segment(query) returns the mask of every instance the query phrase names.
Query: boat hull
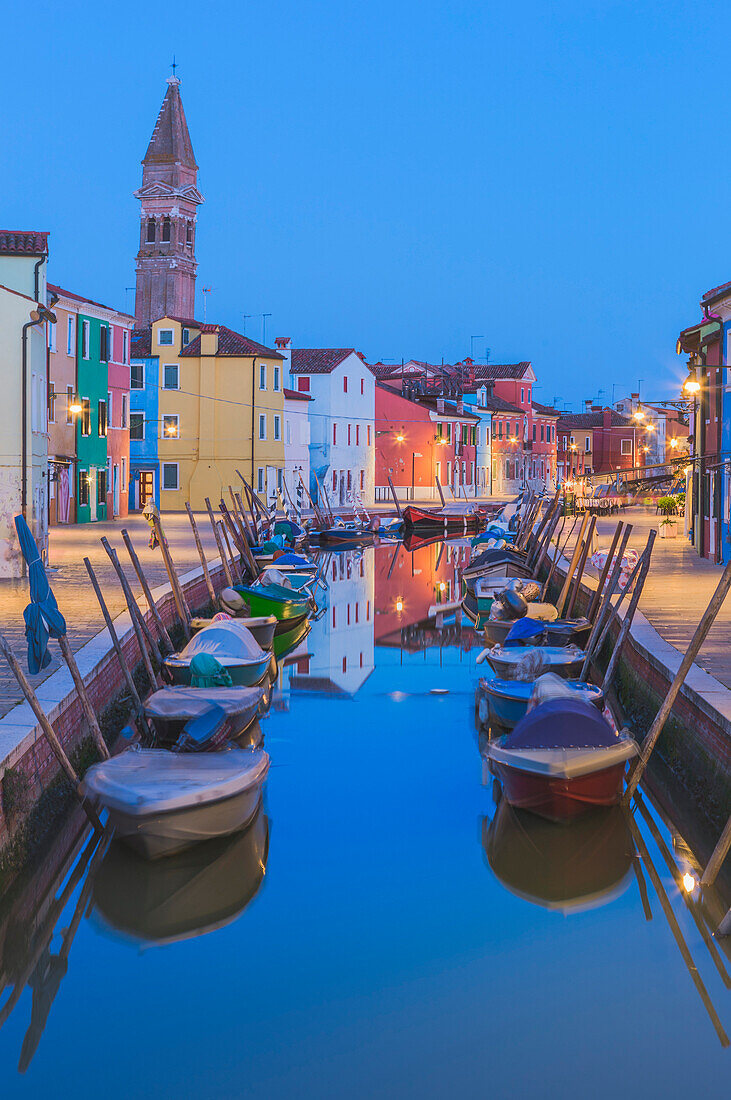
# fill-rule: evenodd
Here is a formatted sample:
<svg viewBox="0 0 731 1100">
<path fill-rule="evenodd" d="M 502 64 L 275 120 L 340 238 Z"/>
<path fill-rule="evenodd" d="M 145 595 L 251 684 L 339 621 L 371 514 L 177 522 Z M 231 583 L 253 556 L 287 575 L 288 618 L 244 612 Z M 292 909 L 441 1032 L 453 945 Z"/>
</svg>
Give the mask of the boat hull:
<svg viewBox="0 0 731 1100">
<path fill-rule="evenodd" d="M 272 615 L 280 621 L 300 618 L 307 614 L 310 600 L 294 599 L 285 599 L 281 600 L 265 594 L 260 594 L 251 588 L 240 589 L 248 604 L 251 615 L 255 617 Z"/>
<path fill-rule="evenodd" d="M 440 510 L 429 510 L 410 505 L 403 510 L 404 531 L 438 531 L 459 532 L 476 531 L 484 520 L 484 513 L 447 513 Z"/>
<path fill-rule="evenodd" d="M 610 806 L 618 803 L 621 795 L 625 762 L 619 763 L 598 771 L 572 778 L 568 778 L 540 775 L 515 768 L 493 759 L 492 765 L 502 784 L 504 796 L 513 807 L 526 810 L 552 821 L 570 821 L 594 808 Z"/>
<path fill-rule="evenodd" d="M 220 660 L 220 664 L 230 675 L 233 686 L 242 687 L 252 687 L 260 685 L 269 673 L 273 658 L 272 653 L 268 652 L 260 660 L 244 663 L 234 663 L 228 664 L 225 659 Z M 175 685 L 191 686 L 190 659 L 174 657 L 169 657 L 164 662 L 164 666 L 170 677 L 170 682 Z"/>
<path fill-rule="evenodd" d="M 116 808 L 109 808 L 109 818 L 117 836 L 133 849 L 148 859 L 159 859 L 182 851 L 204 841 L 233 834 L 246 828 L 258 812 L 262 798 L 261 784 L 212 803 L 142 817 L 128 815 Z"/>
</svg>

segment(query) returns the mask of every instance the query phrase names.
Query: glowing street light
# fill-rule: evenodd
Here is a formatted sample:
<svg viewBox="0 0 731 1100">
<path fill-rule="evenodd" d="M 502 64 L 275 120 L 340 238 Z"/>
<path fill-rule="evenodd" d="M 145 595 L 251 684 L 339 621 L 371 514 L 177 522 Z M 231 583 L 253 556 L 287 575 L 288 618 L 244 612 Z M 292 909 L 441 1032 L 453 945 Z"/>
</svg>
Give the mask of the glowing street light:
<svg viewBox="0 0 731 1100">
<path fill-rule="evenodd" d="M 405 440 L 405 436 L 401 433 L 400 433 L 396 435 L 396 441 L 399 443 L 403 443 Z"/>
<path fill-rule="evenodd" d="M 73 415 L 80 415 L 82 412 L 82 406 L 81 401 L 78 395 L 74 395 L 71 399 L 69 405 L 69 412 Z"/>
<path fill-rule="evenodd" d="M 684 872 L 682 879 L 683 889 L 689 894 L 692 894 L 698 884 L 696 879 L 690 872 Z"/>
<path fill-rule="evenodd" d="M 403 611 L 403 600 L 400 596 L 396 601 L 396 609 L 399 613 Z"/>
</svg>

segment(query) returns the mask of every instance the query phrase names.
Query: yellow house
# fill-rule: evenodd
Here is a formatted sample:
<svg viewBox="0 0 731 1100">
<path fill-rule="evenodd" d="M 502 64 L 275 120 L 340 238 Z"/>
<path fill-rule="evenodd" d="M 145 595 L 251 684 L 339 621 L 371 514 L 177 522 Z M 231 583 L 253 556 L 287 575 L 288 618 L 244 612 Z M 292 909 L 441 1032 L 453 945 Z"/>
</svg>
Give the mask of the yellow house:
<svg viewBox="0 0 731 1100">
<path fill-rule="evenodd" d="M 182 510 L 188 500 L 194 509 L 204 509 L 206 496 L 215 507 L 231 485 L 238 491 L 242 490 L 237 470 L 270 502 L 281 488 L 284 468 L 284 398 L 283 358 L 279 353 L 221 325 L 207 324 L 167 316 L 151 324 L 151 354 L 159 358 L 159 421 L 160 505 L 162 510 Z"/>
</svg>

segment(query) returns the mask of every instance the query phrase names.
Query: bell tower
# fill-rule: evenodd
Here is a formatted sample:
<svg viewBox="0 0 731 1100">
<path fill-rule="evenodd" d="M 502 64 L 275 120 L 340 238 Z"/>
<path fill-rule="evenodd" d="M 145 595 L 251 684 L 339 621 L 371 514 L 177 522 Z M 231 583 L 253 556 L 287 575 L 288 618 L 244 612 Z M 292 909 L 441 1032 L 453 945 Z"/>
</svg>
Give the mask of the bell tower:
<svg viewBox="0 0 731 1100">
<path fill-rule="evenodd" d="M 174 75 L 167 79 L 168 87 L 143 162 L 142 185 L 135 195 L 141 202 L 140 241 L 136 264 L 135 318 L 138 324 L 145 324 L 167 315 L 190 319 L 194 317 L 196 272 L 195 245 L 197 206 L 204 201 L 197 187 L 197 167 L 180 94 L 180 80 Z"/>
</svg>

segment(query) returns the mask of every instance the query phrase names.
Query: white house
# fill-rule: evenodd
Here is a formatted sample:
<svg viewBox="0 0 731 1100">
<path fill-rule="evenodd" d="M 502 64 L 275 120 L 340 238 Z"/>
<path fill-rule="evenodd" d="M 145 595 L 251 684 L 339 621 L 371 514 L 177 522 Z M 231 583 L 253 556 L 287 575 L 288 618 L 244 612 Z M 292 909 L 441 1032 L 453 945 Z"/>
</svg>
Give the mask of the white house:
<svg viewBox="0 0 731 1100">
<path fill-rule="evenodd" d="M 285 386 L 283 390 L 284 402 L 284 421 L 285 483 L 287 492 L 293 501 L 297 501 L 297 491 L 301 480 L 308 489 L 310 485 L 310 424 L 308 414 L 308 407 L 313 400 L 311 394 L 291 389 Z"/>
<path fill-rule="evenodd" d="M 310 428 L 310 491 L 314 499 L 318 499 L 322 487 L 332 506 L 346 505 L 353 490 L 359 492 L 364 504 L 372 504 L 374 496 L 375 460 L 375 378 L 363 356 L 352 348 L 328 348 L 304 349 L 292 348 L 290 338 L 276 338 L 277 349 L 286 358 L 293 391 L 309 394 L 312 399 L 308 409 Z"/>
</svg>

